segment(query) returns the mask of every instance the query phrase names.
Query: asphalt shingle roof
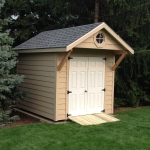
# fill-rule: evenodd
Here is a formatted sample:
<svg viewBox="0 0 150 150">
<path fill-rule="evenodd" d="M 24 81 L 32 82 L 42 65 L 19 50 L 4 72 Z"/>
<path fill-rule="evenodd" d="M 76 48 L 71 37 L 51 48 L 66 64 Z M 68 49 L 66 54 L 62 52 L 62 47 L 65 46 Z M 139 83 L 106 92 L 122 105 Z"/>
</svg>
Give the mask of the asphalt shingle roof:
<svg viewBox="0 0 150 150">
<path fill-rule="evenodd" d="M 84 25 L 80 26 L 67 28 L 54 30 L 49 31 L 45 31 L 40 33 L 32 38 L 21 44 L 14 48 L 14 50 L 27 49 L 32 49 L 49 48 L 54 48 L 67 47 L 67 46 L 75 41 L 89 32 L 101 24 L 103 23 L 95 23 L 93 24 Z"/>
</svg>

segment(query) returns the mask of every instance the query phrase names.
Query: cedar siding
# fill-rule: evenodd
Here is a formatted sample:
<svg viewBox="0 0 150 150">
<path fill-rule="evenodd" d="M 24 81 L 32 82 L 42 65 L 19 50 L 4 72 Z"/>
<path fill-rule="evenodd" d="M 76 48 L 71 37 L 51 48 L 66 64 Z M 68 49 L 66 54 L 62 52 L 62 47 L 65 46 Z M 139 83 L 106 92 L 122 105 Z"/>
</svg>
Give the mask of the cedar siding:
<svg viewBox="0 0 150 150">
<path fill-rule="evenodd" d="M 62 68 L 59 72 L 57 68 L 57 78 L 56 82 L 57 80 L 56 87 L 56 113 L 57 119 L 55 120 L 66 120 L 67 118 L 67 102 L 68 104 L 67 99 L 67 90 L 68 74 L 68 62 L 65 62 L 65 63 Z M 58 67 L 61 61 L 66 53 L 58 53 L 57 56 L 57 67 Z"/>
<path fill-rule="evenodd" d="M 124 48 L 115 40 L 113 38 L 107 31 L 103 29 L 103 30 L 100 31 L 90 37 L 75 47 L 78 48 L 84 48 L 99 49 L 114 50 L 124 50 Z M 96 47 L 98 46 L 94 43 L 95 39 L 94 38 L 99 32 L 104 34 L 105 36 L 105 44 L 99 47 Z"/>
<path fill-rule="evenodd" d="M 18 74 L 23 75 L 21 74 L 25 75 L 25 79 L 23 83 L 19 86 L 20 90 L 27 92 L 27 95 L 25 99 L 17 104 L 19 108 L 25 109 L 28 111 L 38 114 L 51 119 L 55 120 L 55 98 L 56 88 L 55 90 L 56 84 L 56 54 L 54 53 L 30 53 L 28 54 L 19 54 L 18 61 L 19 59 L 18 66 Z"/>
<path fill-rule="evenodd" d="M 115 62 L 115 58 L 114 55 L 111 55 L 107 56 L 105 71 L 106 71 L 105 78 L 105 86 L 106 90 L 105 94 L 104 103 L 105 113 L 107 114 L 111 114 L 115 111 L 113 111 L 114 103 L 114 77 L 115 73 L 116 72 L 112 71 L 112 66 L 113 66 Z"/>
</svg>

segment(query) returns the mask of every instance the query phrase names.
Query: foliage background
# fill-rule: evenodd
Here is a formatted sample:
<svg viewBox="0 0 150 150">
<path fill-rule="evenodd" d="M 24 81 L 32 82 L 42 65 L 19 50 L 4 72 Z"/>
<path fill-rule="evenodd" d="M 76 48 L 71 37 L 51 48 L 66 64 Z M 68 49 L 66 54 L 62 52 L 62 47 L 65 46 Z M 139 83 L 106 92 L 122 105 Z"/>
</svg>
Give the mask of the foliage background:
<svg viewBox="0 0 150 150">
<path fill-rule="evenodd" d="M 23 97 L 23 94 L 20 90 L 19 92 L 18 86 L 23 80 L 23 76 L 21 76 L 14 74 L 12 70 L 13 70 L 16 65 L 17 61 L 17 54 L 13 51 L 11 45 L 13 44 L 13 40 L 10 36 L 9 38 L 9 32 L 8 28 L 7 30 L 5 29 L 9 21 L 9 19 L 5 18 L 3 18 L 2 14 L 0 13 L 0 128 L 4 126 L 6 124 L 10 122 L 18 119 L 18 117 L 16 116 L 10 116 L 11 111 L 10 106 L 11 105 L 15 104 L 19 99 Z M 1 8 L 3 7 L 5 1 L 4 0 L 0 0 L 0 12 L 1 12 Z"/>
<path fill-rule="evenodd" d="M 150 1 L 148 0 L 94 0 L 99 2 L 99 22 L 104 21 L 122 38 L 135 50 L 135 55 L 127 56 L 121 64 L 116 70 L 115 89 L 115 106 L 130 106 L 135 107 L 139 105 L 150 105 L 150 65 L 149 67 L 150 61 L 149 57 L 150 43 Z M 55 29 L 74 26 L 86 24 L 93 23 L 94 19 L 95 7 L 95 2 L 92 0 L 51 0 L 22 0 L 24 1 L 16 0 L 6 0 L 5 7 L 3 8 L 2 15 L 5 18 L 10 18 L 9 28 L 11 36 L 15 39 L 14 46 L 18 45 L 42 31 Z"/>
</svg>

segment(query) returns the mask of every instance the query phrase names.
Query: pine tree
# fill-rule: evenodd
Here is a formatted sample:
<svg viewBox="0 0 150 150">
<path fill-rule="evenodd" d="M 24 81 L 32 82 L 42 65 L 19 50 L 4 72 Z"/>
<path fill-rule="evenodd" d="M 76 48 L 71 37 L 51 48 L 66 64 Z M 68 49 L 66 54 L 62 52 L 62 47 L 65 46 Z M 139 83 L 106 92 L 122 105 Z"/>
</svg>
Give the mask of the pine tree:
<svg viewBox="0 0 150 150">
<path fill-rule="evenodd" d="M 17 61 L 17 54 L 13 51 L 12 50 L 11 46 L 13 43 L 13 39 L 9 37 L 9 33 L 8 30 L 4 31 L 3 31 L 4 29 L 7 25 L 9 21 L 8 19 L 0 19 L 0 128 L 2 127 L 6 124 L 10 122 L 19 118 L 19 117 L 16 116 L 10 117 L 11 110 L 9 106 L 15 103 L 21 98 L 23 97 L 23 93 L 18 89 L 18 84 L 20 84 L 23 80 L 23 76 L 20 76 L 13 73 L 15 71 L 13 71 L 16 65 Z M 5 2 L 4 0 L 0 0 L 0 12 Z M 0 18 L 2 18 L 1 13 L 0 14 Z"/>
</svg>

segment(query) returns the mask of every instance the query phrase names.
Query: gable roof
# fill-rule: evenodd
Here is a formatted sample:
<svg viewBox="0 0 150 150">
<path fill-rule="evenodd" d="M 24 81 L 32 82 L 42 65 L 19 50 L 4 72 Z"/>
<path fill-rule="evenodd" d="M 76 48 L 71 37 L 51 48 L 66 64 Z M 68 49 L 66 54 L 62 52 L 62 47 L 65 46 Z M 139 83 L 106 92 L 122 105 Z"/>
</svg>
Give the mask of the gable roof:
<svg viewBox="0 0 150 150">
<path fill-rule="evenodd" d="M 73 48 L 91 36 L 102 29 L 106 29 L 112 36 L 115 39 L 125 48 L 125 50 L 129 51 L 129 53 L 134 54 L 134 50 L 123 40 L 105 23 L 99 22 L 101 23 L 97 23 L 85 25 L 74 27 L 67 28 L 54 30 L 42 32 L 30 39 L 14 48 L 13 50 L 22 50 L 41 49 L 62 48 L 66 48 L 65 52 Z"/>
<path fill-rule="evenodd" d="M 94 24 L 84 25 L 80 26 L 67 28 L 54 30 L 42 32 L 30 39 L 14 48 L 14 50 L 26 49 L 30 49 L 47 48 L 57 48 L 66 47 L 83 36 L 87 33 L 89 32 L 101 24 L 103 23 L 96 23 Z"/>
</svg>

